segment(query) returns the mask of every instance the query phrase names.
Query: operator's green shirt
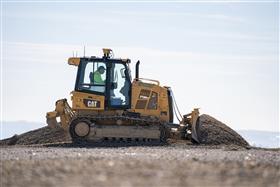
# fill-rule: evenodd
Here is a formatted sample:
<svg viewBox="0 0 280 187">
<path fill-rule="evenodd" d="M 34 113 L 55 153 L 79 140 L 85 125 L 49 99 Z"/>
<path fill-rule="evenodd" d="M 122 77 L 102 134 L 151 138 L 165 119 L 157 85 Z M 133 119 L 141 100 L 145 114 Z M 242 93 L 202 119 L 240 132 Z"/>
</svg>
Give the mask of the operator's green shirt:
<svg viewBox="0 0 280 187">
<path fill-rule="evenodd" d="M 103 81 L 101 75 L 99 71 L 95 71 L 94 74 L 94 83 L 97 84 L 104 84 L 104 79 Z"/>
</svg>

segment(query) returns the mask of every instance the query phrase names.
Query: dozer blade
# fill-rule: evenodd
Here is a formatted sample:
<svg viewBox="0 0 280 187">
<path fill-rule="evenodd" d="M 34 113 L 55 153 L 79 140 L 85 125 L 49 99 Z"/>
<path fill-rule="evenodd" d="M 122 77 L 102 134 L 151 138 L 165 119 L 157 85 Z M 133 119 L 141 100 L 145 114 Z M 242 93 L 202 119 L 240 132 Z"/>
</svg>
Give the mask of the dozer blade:
<svg viewBox="0 0 280 187">
<path fill-rule="evenodd" d="M 191 113 L 184 115 L 183 119 L 181 123 L 182 124 L 184 124 L 192 128 L 188 128 L 190 131 L 191 129 L 191 138 L 192 142 L 196 143 L 200 143 L 201 142 L 200 131 L 200 126 L 199 113 L 199 109 L 197 108 L 195 108 Z"/>
<path fill-rule="evenodd" d="M 192 140 L 196 142 L 194 143 L 199 143 L 201 142 L 200 133 L 200 122 L 199 117 L 195 119 L 197 120 L 195 121 L 193 121 L 192 128 L 192 135 L 191 133 L 192 137 Z"/>
</svg>

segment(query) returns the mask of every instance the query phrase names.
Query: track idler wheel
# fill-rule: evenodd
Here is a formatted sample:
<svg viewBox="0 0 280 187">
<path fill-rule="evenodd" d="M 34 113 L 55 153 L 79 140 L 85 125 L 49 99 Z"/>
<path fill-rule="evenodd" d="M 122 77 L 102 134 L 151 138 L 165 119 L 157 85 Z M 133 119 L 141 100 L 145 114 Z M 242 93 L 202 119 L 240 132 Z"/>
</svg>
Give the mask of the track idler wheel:
<svg viewBox="0 0 280 187">
<path fill-rule="evenodd" d="M 87 139 L 86 138 L 88 135 L 90 131 L 90 121 L 89 121 L 85 119 L 74 119 L 71 123 L 69 128 L 71 137 L 73 142 L 75 143 L 79 143 L 86 142 Z"/>
</svg>

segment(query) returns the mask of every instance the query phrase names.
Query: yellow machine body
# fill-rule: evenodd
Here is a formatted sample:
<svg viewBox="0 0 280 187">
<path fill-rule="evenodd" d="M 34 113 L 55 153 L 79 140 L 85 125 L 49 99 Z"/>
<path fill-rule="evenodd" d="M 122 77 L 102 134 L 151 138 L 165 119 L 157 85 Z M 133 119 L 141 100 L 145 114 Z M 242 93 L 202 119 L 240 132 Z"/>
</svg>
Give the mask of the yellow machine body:
<svg viewBox="0 0 280 187">
<path fill-rule="evenodd" d="M 143 115 L 150 116 L 154 116 L 163 121 L 164 121 L 168 122 L 170 117 L 169 110 L 168 97 L 167 92 L 167 88 L 163 87 L 160 86 L 158 81 L 153 81 L 146 79 L 141 79 L 137 80 L 134 80 L 132 84 L 132 100 L 131 111 L 139 113 Z M 146 80 L 153 82 L 151 83 L 142 82 Z"/>
<path fill-rule="evenodd" d="M 153 81 L 153 83 L 149 83 L 143 82 L 139 80 L 135 80 L 132 84 L 131 99 L 131 108 L 127 111 L 139 113 L 144 116 L 152 116 L 156 117 L 162 121 L 168 122 L 170 117 L 168 101 L 167 88 L 159 86 L 159 81 Z M 108 114 L 112 115 L 113 112 L 117 114 L 121 111 L 117 110 L 112 110 L 111 112 L 105 111 L 104 102 L 105 104 L 105 97 L 103 96 L 81 92 L 73 91 L 71 96 L 72 102 L 72 110 L 76 112 L 84 112 L 86 113 L 93 112 L 104 115 Z"/>
<path fill-rule="evenodd" d="M 105 110 L 104 109 L 105 97 L 100 95 L 93 94 L 74 91 L 70 93 L 73 95 L 71 96 L 72 104 L 72 108 L 74 111 L 85 110 L 89 110 L 101 112 Z"/>
</svg>

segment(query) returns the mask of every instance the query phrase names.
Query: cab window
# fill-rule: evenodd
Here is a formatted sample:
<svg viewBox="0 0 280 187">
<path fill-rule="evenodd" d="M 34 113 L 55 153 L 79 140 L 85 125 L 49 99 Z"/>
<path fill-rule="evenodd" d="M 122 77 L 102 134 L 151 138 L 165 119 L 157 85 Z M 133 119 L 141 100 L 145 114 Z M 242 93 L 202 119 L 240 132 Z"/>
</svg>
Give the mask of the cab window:
<svg viewBox="0 0 280 187">
<path fill-rule="evenodd" d="M 101 62 L 89 62 L 82 64 L 80 72 L 79 82 L 78 89 L 81 90 L 87 90 L 96 92 L 103 93 L 105 92 L 106 74 L 106 67 L 105 63 Z"/>
</svg>

